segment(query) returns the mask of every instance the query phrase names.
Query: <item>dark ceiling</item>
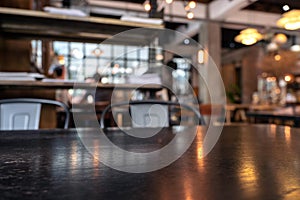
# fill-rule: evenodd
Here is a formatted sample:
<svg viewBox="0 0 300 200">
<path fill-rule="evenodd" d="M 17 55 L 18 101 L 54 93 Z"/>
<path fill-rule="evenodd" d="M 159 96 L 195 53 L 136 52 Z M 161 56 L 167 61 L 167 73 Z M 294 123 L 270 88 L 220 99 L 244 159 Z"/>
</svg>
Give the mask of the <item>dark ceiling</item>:
<svg viewBox="0 0 300 200">
<path fill-rule="evenodd" d="M 289 5 L 290 9 L 300 9 L 300 1 L 298 0 L 259 0 L 251 4 L 247 7 L 245 9 L 253 10 L 258 11 L 274 13 L 284 13 L 283 9 L 281 8 L 285 5 Z"/>
<path fill-rule="evenodd" d="M 245 8 L 243 9 L 265 12 L 281 14 L 284 13 L 283 8 L 282 8 L 285 4 L 289 5 L 290 9 L 300 9 L 300 0 L 258 0 Z M 222 28 L 222 48 L 227 49 L 235 49 L 240 48 L 245 46 L 241 44 L 234 42 L 234 37 L 239 34 L 240 30 L 224 28 Z M 187 25 L 183 23 L 166 22 L 164 27 L 171 29 L 175 29 L 182 25 Z M 126 0 L 124 1 L 135 3 L 143 4 L 146 0 Z M 208 4 L 215 0 L 196 0 L 196 2 Z M 194 35 L 193 39 L 196 40 L 198 39 L 198 35 Z M 254 1 L 252 0 L 244 0 L 247 1 Z M 184 1 L 182 0 L 175 0 L 178 1 Z M 233 0 L 226 0 L 229 1 L 235 1 Z M 112 17 L 114 16 L 109 16 Z"/>
<path fill-rule="evenodd" d="M 282 7 L 287 4 L 289 5 L 291 9 L 300 9 L 300 0 L 259 0 L 246 7 L 245 9 L 260 11 L 264 12 L 279 13 L 283 13 Z M 135 3 L 143 4 L 146 1 L 144 0 L 126 0 L 124 1 Z M 195 0 L 196 2 L 208 4 L 215 0 Z M 184 1 L 182 0 L 175 0 L 178 1 Z M 230 1 L 234 1 L 232 0 L 227 0 Z M 247 0 L 249 1 L 251 1 L 251 0 Z"/>
<path fill-rule="evenodd" d="M 125 1 L 135 3 L 143 4 L 145 1 L 146 0 L 123 0 Z M 196 2 L 203 3 L 207 4 L 208 3 L 212 2 L 214 0 L 195 0 Z M 177 1 L 184 1 L 182 0 L 174 0 Z M 116 1 L 120 1 L 118 0 L 113 0 Z"/>
<path fill-rule="evenodd" d="M 289 5 L 291 9 L 300 9 L 300 0 L 259 0 L 246 7 L 245 9 L 260 11 L 264 12 L 279 13 L 283 13 L 282 6 L 285 6 L 283 5 L 287 4 Z M 146 1 L 144 0 L 126 0 L 124 1 L 135 3 L 143 4 Z M 203 3 L 207 4 L 215 0 L 195 0 L 196 2 Z M 183 0 L 174 0 L 177 1 L 185 1 Z M 234 0 L 226 0 L 228 1 L 232 1 Z M 249 0 L 247 1 L 251 1 L 253 0 Z M 116 1 L 118 0 L 114 0 Z M 248 0 L 244 0 L 246 1 Z"/>
</svg>

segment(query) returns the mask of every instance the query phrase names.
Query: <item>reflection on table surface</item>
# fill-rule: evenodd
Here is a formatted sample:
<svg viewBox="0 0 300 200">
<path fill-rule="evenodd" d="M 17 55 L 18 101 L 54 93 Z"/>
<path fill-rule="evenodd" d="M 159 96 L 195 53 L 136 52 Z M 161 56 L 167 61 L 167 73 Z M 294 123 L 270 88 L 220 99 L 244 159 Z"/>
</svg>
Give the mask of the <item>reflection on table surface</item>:
<svg viewBox="0 0 300 200">
<path fill-rule="evenodd" d="M 25 199 L 156 199 L 297 199 L 300 194 L 300 129 L 285 126 L 265 125 L 240 125 L 238 126 L 225 126 L 217 144 L 207 156 L 203 157 L 203 144 L 206 131 L 204 127 L 200 127 L 193 143 L 183 156 L 169 166 L 157 171 L 138 174 L 121 172 L 110 168 L 102 164 L 89 153 L 82 144 L 75 130 L 57 130 L 0 132 L 0 188 L 1 198 L 6 199 L 20 198 Z M 119 130 L 108 130 L 107 135 L 110 139 L 121 147 L 136 151 L 145 151 L 163 147 L 174 137 L 174 133 L 178 134 L 189 134 L 190 128 L 184 128 L 178 133 L 175 127 L 163 129 L 159 134 L 145 140 L 139 140 L 125 134 Z M 95 132 L 91 129 L 87 129 L 82 132 L 88 137 Z M 134 129 L 138 133 L 144 129 Z"/>
</svg>

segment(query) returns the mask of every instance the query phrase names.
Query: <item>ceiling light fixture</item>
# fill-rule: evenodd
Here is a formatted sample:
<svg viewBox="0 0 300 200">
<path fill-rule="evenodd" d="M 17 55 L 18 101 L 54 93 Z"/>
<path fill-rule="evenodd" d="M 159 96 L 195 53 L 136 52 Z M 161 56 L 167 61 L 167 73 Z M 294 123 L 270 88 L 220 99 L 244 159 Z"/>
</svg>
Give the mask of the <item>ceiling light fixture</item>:
<svg viewBox="0 0 300 200">
<path fill-rule="evenodd" d="M 196 2 L 194 1 L 190 1 L 188 4 L 189 8 L 194 9 L 196 6 Z"/>
<path fill-rule="evenodd" d="M 285 11 L 291 10 L 289 9 L 291 8 L 287 5 L 285 5 L 281 8 Z"/>
<path fill-rule="evenodd" d="M 150 1 L 145 1 L 144 6 L 145 11 L 150 11 L 151 10 L 151 6 L 149 2 Z"/>
<path fill-rule="evenodd" d="M 202 49 L 198 50 L 198 62 L 199 64 L 203 64 L 204 62 L 204 51 L 205 50 Z"/>
<path fill-rule="evenodd" d="M 189 19 L 193 19 L 194 17 L 194 13 L 190 11 L 188 11 L 187 14 L 187 18 Z"/>
<path fill-rule="evenodd" d="M 279 45 L 282 45 L 286 43 L 287 41 L 288 40 L 286 35 L 282 33 L 279 33 L 275 35 L 273 39 L 273 41 Z"/>
<path fill-rule="evenodd" d="M 190 1 L 183 0 L 183 5 L 186 12 L 186 15 L 188 19 L 193 19 L 194 17 L 194 13 L 190 10 L 196 8 L 197 4 L 195 0 L 188 0 Z M 143 5 L 146 12 L 147 10 L 147 12 L 151 11 L 152 7 L 151 2 L 150 4 L 149 0 L 146 0 Z M 165 0 L 161 2 L 168 4 L 171 4 L 175 1 L 173 0 Z M 166 6 L 164 5 L 166 4 L 162 4 L 162 7 Z"/>
<path fill-rule="evenodd" d="M 300 52 L 300 45 L 299 44 L 295 44 L 291 46 L 290 49 L 291 51 L 296 52 Z"/>
<path fill-rule="evenodd" d="M 281 54 L 280 56 L 277 52 L 274 56 L 275 61 L 280 61 L 281 59 Z"/>
<path fill-rule="evenodd" d="M 91 52 L 94 56 L 98 57 L 102 55 L 103 53 L 103 51 L 98 47 L 96 48 Z"/>
<path fill-rule="evenodd" d="M 257 29 L 252 28 L 249 28 L 242 30 L 239 35 L 238 35 L 233 39 L 237 42 L 241 43 L 245 45 L 250 45 L 254 44 L 259 41 L 263 39 L 263 35 L 257 31 Z"/>
<path fill-rule="evenodd" d="M 296 30 L 300 28 L 300 10 L 298 10 L 294 9 L 294 10 L 289 11 L 283 14 L 281 18 L 277 21 L 277 26 L 283 28 L 287 29 L 288 30 Z"/>
</svg>

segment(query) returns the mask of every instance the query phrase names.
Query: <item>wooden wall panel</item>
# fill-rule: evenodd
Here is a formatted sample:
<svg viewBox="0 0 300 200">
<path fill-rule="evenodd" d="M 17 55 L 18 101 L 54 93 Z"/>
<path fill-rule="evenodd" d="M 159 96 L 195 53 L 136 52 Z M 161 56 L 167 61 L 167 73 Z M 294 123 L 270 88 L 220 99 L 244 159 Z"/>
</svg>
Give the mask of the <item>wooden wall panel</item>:
<svg viewBox="0 0 300 200">
<path fill-rule="evenodd" d="M 10 7 L 15 8 L 28 9 L 32 9 L 33 3 L 35 1 L 31 0 L 4 0 L 0 1 L 0 7 Z"/>
<path fill-rule="evenodd" d="M 0 43 L 0 71 L 18 71 L 29 72 L 31 64 L 30 63 L 30 58 L 31 52 L 30 41 L 22 40 L 9 40 L 1 38 L 0 37 L 1 42 Z"/>
</svg>

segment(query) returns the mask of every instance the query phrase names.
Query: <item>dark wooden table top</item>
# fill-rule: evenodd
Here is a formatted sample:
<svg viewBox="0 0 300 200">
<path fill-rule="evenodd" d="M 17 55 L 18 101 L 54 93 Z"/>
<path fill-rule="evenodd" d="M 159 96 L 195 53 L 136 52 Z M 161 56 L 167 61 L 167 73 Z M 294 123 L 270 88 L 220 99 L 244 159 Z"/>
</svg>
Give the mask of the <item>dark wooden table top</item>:
<svg viewBox="0 0 300 200">
<path fill-rule="evenodd" d="M 49 130 L 0 132 L 0 199 L 165 199 L 202 199 L 206 200 L 217 199 L 299 199 L 300 195 L 300 129 L 282 126 L 268 125 L 245 125 L 224 127 L 223 131 L 217 143 L 211 152 L 205 157 L 201 158 L 203 140 L 206 128 L 200 127 L 194 141 L 187 151 L 180 158 L 170 165 L 157 171 L 145 173 L 128 173 L 115 170 L 103 165 L 86 150 L 78 136 L 76 130 Z M 107 134 L 109 138 L 123 148 L 139 150 L 147 150 L 160 147 L 174 136 L 176 126 L 172 128 L 166 128 L 156 136 L 142 142 L 139 142 L 118 130 L 110 130 Z M 93 134 L 93 129 L 80 130 L 88 137 Z M 184 128 L 180 134 L 188 134 L 189 128 Z M 143 131 L 143 129 L 136 129 L 136 132 Z"/>
</svg>

